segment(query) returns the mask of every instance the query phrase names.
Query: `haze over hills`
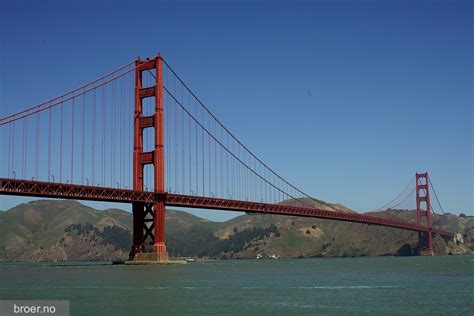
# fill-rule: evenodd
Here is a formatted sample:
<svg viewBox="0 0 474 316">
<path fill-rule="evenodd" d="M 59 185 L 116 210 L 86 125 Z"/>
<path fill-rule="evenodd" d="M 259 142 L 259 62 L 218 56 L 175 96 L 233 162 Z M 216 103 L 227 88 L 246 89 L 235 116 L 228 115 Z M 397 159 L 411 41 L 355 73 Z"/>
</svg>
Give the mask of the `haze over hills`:
<svg viewBox="0 0 474 316">
<path fill-rule="evenodd" d="M 170 209 L 166 210 L 166 237 L 169 254 L 173 256 L 230 259 L 254 258 L 258 255 L 267 256 L 275 255 L 283 258 L 296 257 L 372 256 L 389 255 L 411 255 L 416 253 L 417 234 L 413 232 L 378 226 L 299 217 L 272 215 L 243 215 L 224 222 L 214 222 L 180 211 Z M 116 209 L 110 209 L 99 211 L 75 201 L 61 201 L 43 200 L 21 204 L 9 210 L 0 212 L 0 260 L 66 261 L 81 260 L 127 260 L 131 245 L 132 217 L 130 213 Z M 440 227 L 453 231 L 467 234 L 469 240 L 474 238 L 474 217 L 462 217 L 454 215 L 445 215 L 435 218 L 435 223 Z M 470 253 L 473 249 L 470 243 L 457 245 L 452 241 L 447 242 L 438 236 L 434 240 L 435 252 L 441 254 L 456 253 Z M 416 211 L 388 211 L 371 215 L 408 220 L 416 220 Z M 341 205 L 329 205 L 323 202 L 321 206 L 336 211 L 352 211 Z"/>
</svg>

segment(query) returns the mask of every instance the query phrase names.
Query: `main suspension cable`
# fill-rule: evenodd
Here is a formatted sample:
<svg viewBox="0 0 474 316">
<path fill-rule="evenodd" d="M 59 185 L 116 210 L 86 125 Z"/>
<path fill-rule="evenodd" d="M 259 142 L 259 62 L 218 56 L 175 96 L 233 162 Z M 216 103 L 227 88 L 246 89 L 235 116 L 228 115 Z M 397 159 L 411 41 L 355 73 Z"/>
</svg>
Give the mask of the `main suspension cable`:
<svg viewBox="0 0 474 316">
<path fill-rule="evenodd" d="M 428 178 L 430 185 L 433 190 L 434 194 L 442 213 L 445 214 L 445 213 L 441 204 L 439 200 L 434 187 L 432 181 L 431 183 L 431 179 L 429 175 Z"/>
<path fill-rule="evenodd" d="M 176 77 L 179 81 L 186 89 L 198 102 L 205 110 L 225 131 L 243 148 L 255 159 L 266 168 L 274 175 L 293 189 L 305 197 L 308 198 L 314 202 L 322 204 L 334 210 L 339 211 L 328 203 L 323 201 L 318 200 L 310 196 L 299 189 L 283 178 L 261 160 L 254 154 L 242 143 L 238 140 L 236 136 L 219 121 L 197 96 L 180 77 L 174 70 L 166 61 L 165 59 L 162 59 L 164 63 L 168 68 Z M 154 77 L 153 73 L 149 72 L 153 75 Z"/>
</svg>

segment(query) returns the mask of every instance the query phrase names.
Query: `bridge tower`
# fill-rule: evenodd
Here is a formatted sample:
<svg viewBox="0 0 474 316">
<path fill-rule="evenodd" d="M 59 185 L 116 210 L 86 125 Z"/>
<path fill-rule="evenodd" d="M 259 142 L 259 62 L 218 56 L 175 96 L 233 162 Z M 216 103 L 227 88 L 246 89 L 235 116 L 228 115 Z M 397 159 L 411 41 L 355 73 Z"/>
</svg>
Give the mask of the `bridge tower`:
<svg viewBox="0 0 474 316">
<path fill-rule="evenodd" d="M 164 175 L 164 134 L 163 99 L 163 78 L 162 74 L 163 64 L 162 58 L 159 54 L 156 58 L 144 60 L 137 59 L 135 63 L 135 96 L 134 129 L 133 174 L 133 190 L 144 191 L 144 167 L 152 164 L 154 172 L 154 192 L 163 194 L 165 190 Z M 130 261 L 145 261 L 164 262 L 169 261 L 165 243 L 164 232 L 165 195 L 161 194 L 153 203 L 134 202 L 132 206 L 133 216 L 133 243 L 130 257 Z M 148 128 L 154 128 L 154 149 L 150 151 L 143 151 L 143 131 Z M 144 116 L 143 103 L 144 98 L 154 98 L 154 115 Z M 143 87 L 143 71 L 151 71 L 156 78 L 153 86 Z"/>
<path fill-rule="evenodd" d="M 430 216 L 431 210 L 431 206 L 430 202 L 428 173 L 427 172 L 423 173 L 416 173 L 416 192 L 417 214 L 417 221 L 418 225 L 423 225 L 422 220 L 424 218 L 426 218 L 426 225 L 428 229 L 428 232 L 418 232 L 419 243 L 418 247 L 420 255 L 428 255 L 433 256 L 434 254 L 432 243 L 432 225 Z"/>
</svg>

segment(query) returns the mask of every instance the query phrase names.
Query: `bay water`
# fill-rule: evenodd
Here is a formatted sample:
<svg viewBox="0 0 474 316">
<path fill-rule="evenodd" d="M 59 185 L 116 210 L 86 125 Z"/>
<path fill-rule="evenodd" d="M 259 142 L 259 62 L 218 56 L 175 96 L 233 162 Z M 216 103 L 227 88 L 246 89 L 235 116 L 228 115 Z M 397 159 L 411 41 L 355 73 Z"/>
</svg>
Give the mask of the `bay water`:
<svg viewBox="0 0 474 316">
<path fill-rule="evenodd" d="M 302 259 L 201 261 L 186 264 L 129 266 L 104 263 L 0 263 L 0 300 L 70 300 L 71 315 L 383 315 L 474 315 L 474 255 L 464 256 L 334 258 Z"/>
</svg>

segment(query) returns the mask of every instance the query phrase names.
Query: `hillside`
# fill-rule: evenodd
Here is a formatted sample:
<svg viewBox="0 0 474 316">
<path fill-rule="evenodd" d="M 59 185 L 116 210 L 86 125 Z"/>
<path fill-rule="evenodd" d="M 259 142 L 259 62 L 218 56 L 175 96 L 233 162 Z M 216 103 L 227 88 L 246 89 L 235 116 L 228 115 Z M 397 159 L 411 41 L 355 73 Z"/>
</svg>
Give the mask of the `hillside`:
<svg viewBox="0 0 474 316">
<path fill-rule="evenodd" d="M 132 217 L 130 213 L 117 209 L 97 210 L 75 201 L 59 201 L 41 200 L 19 205 L 7 211 L 0 211 L 0 260 L 64 261 L 71 260 L 103 260 L 126 259 L 131 248 Z M 168 210 L 165 217 L 168 235 L 178 235 L 191 228 L 204 227 L 213 230 L 217 229 L 221 223 L 215 223 L 183 212 Z"/>
<path fill-rule="evenodd" d="M 173 256 L 185 256 L 207 258 L 255 258 L 259 253 L 263 256 L 298 257 L 369 256 L 392 255 L 410 255 L 416 253 L 417 233 L 390 228 L 307 218 L 271 215 L 243 215 L 222 223 L 209 221 L 182 211 L 167 210 L 165 218 L 166 222 L 166 237 L 169 254 Z M 74 201 L 35 201 L 29 203 L 21 204 L 7 211 L 0 211 L 0 260 L 66 261 L 77 260 L 104 260 L 127 259 L 131 244 L 132 217 L 130 213 L 115 209 L 99 211 Z M 464 232 L 474 239 L 474 217 L 461 217 L 453 215 L 445 215 L 436 219 L 441 227 L 457 232 Z M 470 252 L 464 245 L 455 245 L 452 241 L 447 242 L 438 237 L 435 241 L 435 251 L 440 254 Z M 416 220 L 416 213 L 412 211 L 389 211 L 370 215 L 409 220 Z M 326 206 L 346 212 L 351 210 L 339 205 Z"/>
<path fill-rule="evenodd" d="M 417 233 L 392 228 L 362 224 L 332 221 L 317 219 L 270 215 L 244 215 L 231 220 L 226 226 L 217 231 L 217 235 L 223 238 L 228 238 L 233 232 L 237 232 L 254 227 L 267 227 L 274 224 L 281 236 L 270 236 L 257 240 L 250 241 L 242 252 L 221 254 L 224 258 L 253 258 L 257 252 L 266 255 L 274 254 L 284 257 L 308 257 L 363 256 L 402 255 L 414 255 L 417 251 Z M 453 215 L 446 215 L 436 222 L 437 226 L 468 234 L 474 240 L 474 217 L 464 218 Z M 469 250 L 455 244 L 451 241 L 447 242 L 438 236 L 434 240 L 435 253 L 441 254 L 470 252 Z M 416 211 L 390 211 L 371 215 L 416 221 Z"/>
</svg>

